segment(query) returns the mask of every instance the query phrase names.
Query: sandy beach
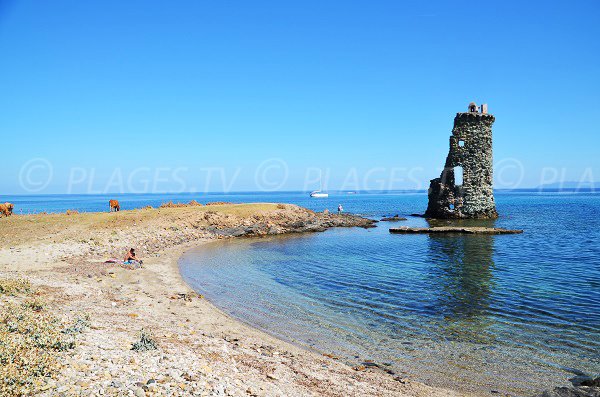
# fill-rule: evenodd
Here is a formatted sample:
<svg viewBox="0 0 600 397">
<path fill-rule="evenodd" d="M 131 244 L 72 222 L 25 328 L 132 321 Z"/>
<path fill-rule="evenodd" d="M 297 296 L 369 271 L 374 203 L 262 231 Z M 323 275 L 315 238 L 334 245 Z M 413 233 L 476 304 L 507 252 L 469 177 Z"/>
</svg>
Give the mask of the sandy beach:
<svg viewBox="0 0 600 397">
<path fill-rule="evenodd" d="M 230 318 L 190 289 L 180 277 L 177 260 L 186 250 L 216 239 L 236 236 L 318 231 L 337 226 L 371 227 L 371 222 L 356 217 L 319 214 L 291 205 L 245 204 L 133 210 L 114 213 L 59 214 L 18 216 L 0 219 L 0 277 L 4 280 L 26 278 L 32 285 L 32 294 L 43 301 L 43 312 L 56 317 L 62 325 L 85 317 L 85 326 L 74 335 L 74 347 L 61 351 L 50 349 L 57 366 L 48 377 L 30 376 L 20 387 L 23 395 L 109 395 L 296 396 L 458 396 L 457 392 L 434 388 L 386 373 L 380 368 L 351 367 L 329 356 L 309 351 L 279 340 Z M 133 270 L 103 262 L 111 257 L 122 257 L 128 247 L 136 247 L 140 258 L 144 260 L 144 268 Z M 142 328 L 150 336 L 158 348 L 145 351 L 132 351 L 132 344 L 139 340 Z M 1 294 L 3 312 L 10 305 L 28 300 L 27 293 Z"/>
</svg>

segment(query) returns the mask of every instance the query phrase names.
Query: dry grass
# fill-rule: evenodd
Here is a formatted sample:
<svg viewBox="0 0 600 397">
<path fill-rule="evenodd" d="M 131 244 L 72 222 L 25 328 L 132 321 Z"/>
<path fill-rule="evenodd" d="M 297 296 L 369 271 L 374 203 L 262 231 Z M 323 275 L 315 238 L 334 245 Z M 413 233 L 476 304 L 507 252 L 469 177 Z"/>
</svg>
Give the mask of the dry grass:
<svg viewBox="0 0 600 397">
<path fill-rule="evenodd" d="M 0 279 L 0 294 L 4 294 L 13 295 L 17 293 L 27 293 L 31 291 L 31 286 L 28 280 L 22 279 Z"/>
<path fill-rule="evenodd" d="M 15 280 L 1 279 L 0 283 L 3 287 L 4 294 L 11 293 L 14 298 L 1 302 L 0 307 L 0 396 L 16 396 L 35 395 L 37 390 L 49 379 L 57 375 L 61 367 L 59 356 L 60 352 L 72 349 L 75 345 L 74 332 L 69 332 L 74 329 L 80 332 L 83 328 L 79 319 L 73 324 L 69 325 L 62 322 L 46 309 L 47 304 L 35 292 L 26 280 Z"/>
<path fill-rule="evenodd" d="M 181 208 L 195 206 L 200 206 L 204 205 L 200 203 L 195 200 L 192 200 L 188 203 L 175 203 L 172 201 L 170 201 L 166 203 L 162 203 L 159 208 Z"/>
<path fill-rule="evenodd" d="M 170 202 L 162 203 L 160 206 L 160 208 L 178 208 L 187 207 L 188 205 L 184 203 L 173 203 L 173 201 L 168 201 Z"/>
<path fill-rule="evenodd" d="M 223 202 L 220 201 L 216 202 L 210 202 L 205 205 L 210 206 L 218 206 L 227 205 L 231 205 L 234 203 L 228 202 Z"/>
<path fill-rule="evenodd" d="M 210 211 L 228 215 L 244 217 L 249 216 L 266 214 L 277 210 L 277 204 L 259 204 L 225 204 L 206 206 L 191 204 L 186 204 L 182 206 L 128 210 L 117 212 L 106 212 L 80 213 L 74 216 L 68 216 L 64 214 L 43 214 L 14 216 L 0 219 L 0 248 L 6 248 L 23 244 L 34 241 L 39 242 L 57 242 L 72 241 L 81 242 L 85 237 L 90 238 L 96 237 L 95 231 L 105 231 L 127 229 L 128 227 L 141 226 L 160 223 L 169 224 L 176 224 L 184 222 L 194 222 L 204 219 L 204 215 Z"/>
</svg>

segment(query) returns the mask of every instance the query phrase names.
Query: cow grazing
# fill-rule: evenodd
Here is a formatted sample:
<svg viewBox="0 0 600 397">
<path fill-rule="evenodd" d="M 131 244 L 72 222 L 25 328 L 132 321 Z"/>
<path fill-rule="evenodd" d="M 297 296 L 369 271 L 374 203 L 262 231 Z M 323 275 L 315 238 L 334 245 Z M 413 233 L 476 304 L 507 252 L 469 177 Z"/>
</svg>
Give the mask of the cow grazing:
<svg viewBox="0 0 600 397">
<path fill-rule="evenodd" d="M 7 203 L 1 204 L 0 205 L 0 214 L 2 214 L 7 217 L 13 214 L 14 205 L 11 203 L 5 202 Z"/>
<path fill-rule="evenodd" d="M 111 213 L 114 209 L 115 213 L 116 211 L 120 211 L 120 205 L 118 200 L 109 200 L 109 205 L 110 211 Z"/>
</svg>

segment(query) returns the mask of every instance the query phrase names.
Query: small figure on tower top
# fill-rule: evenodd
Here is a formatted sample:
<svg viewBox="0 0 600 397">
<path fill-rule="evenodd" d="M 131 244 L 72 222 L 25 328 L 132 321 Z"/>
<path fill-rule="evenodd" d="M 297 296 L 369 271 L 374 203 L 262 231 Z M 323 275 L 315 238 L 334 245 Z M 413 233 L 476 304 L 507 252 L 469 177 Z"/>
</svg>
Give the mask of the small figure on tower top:
<svg viewBox="0 0 600 397">
<path fill-rule="evenodd" d="M 471 112 L 477 113 L 478 111 L 478 107 L 476 103 L 475 102 L 471 102 L 468 107 L 468 111 Z"/>
</svg>

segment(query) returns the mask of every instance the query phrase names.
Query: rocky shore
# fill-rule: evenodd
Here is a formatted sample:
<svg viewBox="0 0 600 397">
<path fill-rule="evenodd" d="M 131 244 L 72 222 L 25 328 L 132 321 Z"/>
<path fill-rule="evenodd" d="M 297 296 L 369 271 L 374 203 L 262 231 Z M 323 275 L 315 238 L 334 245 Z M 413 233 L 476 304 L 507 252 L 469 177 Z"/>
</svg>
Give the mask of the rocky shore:
<svg viewBox="0 0 600 397">
<path fill-rule="evenodd" d="M 457 396 L 461 393 L 434 388 L 389 374 L 374 366 L 349 367 L 330 356 L 307 351 L 276 339 L 233 320 L 188 288 L 179 275 L 177 261 L 183 252 L 202 243 L 224 238 L 321 231 L 331 227 L 374 227 L 373 221 L 354 216 L 317 213 L 291 205 L 259 204 L 235 205 L 219 205 L 135 210 L 113 213 L 51 214 L 20 216 L 0 219 L 0 314 L 3 326 L 0 330 L 0 356 L 4 361 L 0 369 L 0 395 L 85 396 L 363 396 Z M 143 269 L 131 270 L 104 261 L 111 258 L 121 258 L 129 247 L 135 247 L 144 264 Z M 32 356 L 24 358 L 23 351 Z"/>
</svg>

